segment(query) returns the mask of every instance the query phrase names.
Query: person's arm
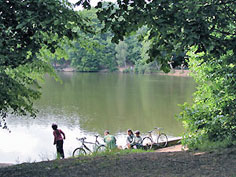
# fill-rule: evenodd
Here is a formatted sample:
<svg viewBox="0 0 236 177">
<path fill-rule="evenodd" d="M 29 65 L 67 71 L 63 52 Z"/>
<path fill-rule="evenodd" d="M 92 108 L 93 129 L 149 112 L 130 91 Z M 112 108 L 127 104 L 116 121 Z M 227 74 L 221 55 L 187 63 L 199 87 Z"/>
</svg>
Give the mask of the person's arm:
<svg viewBox="0 0 236 177">
<path fill-rule="evenodd" d="M 133 145 L 135 144 L 135 137 L 133 136 L 132 135 L 130 144 Z"/>
<path fill-rule="evenodd" d="M 54 138 L 53 146 L 54 145 L 56 144 L 56 139 L 55 132 L 53 132 Z"/>
<path fill-rule="evenodd" d="M 126 139 L 126 144 L 130 144 L 130 139 L 128 135 Z"/>
<path fill-rule="evenodd" d="M 106 135 L 103 140 L 106 144 Z"/>
<path fill-rule="evenodd" d="M 117 141 L 115 137 L 114 136 L 114 141 L 116 145 L 116 141 Z"/>
<path fill-rule="evenodd" d="M 143 141 L 141 137 L 140 136 L 137 143 L 140 144 L 142 144 L 142 140 Z"/>
<path fill-rule="evenodd" d="M 65 136 L 65 134 L 61 129 L 60 131 L 63 136 L 63 139 L 67 138 Z"/>
<path fill-rule="evenodd" d="M 133 141 L 129 144 L 131 145 L 135 145 L 136 143 L 133 138 Z"/>
</svg>

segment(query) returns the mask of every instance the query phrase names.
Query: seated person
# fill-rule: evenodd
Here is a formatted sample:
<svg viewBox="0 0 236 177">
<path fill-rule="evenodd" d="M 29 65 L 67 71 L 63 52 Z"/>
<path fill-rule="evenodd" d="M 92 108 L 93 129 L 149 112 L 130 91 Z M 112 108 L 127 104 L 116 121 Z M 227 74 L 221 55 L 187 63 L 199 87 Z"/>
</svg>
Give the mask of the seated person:
<svg viewBox="0 0 236 177">
<path fill-rule="evenodd" d="M 142 141 L 143 141 L 140 135 L 140 131 L 138 130 L 136 130 L 135 133 L 134 141 L 133 145 L 136 146 L 137 149 L 140 149 L 142 146 Z"/>
<path fill-rule="evenodd" d="M 126 144 L 129 150 L 130 149 L 131 149 L 133 145 L 134 141 L 134 135 L 131 129 L 128 129 L 127 131 L 127 135 L 128 135 L 126 139 Z"/>
<path fill-rule="evenodd" d="M 116 149 L 117 147 L 116 143 L 116 139 L 112 134 L 111 136 L 109 132 L 107 129 L 104 133 L 104 141 L 106 144 L 107 149 Z"/>
</svg>

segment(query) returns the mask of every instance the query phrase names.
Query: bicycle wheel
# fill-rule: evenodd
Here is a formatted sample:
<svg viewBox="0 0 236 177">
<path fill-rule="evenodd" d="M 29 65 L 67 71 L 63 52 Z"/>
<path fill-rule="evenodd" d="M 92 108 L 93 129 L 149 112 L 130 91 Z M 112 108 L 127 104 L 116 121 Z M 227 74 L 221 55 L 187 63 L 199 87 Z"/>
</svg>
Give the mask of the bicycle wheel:
<svg viewBox="0 0 236 177">
<path fill-rule="evenodd" d="M 157 143 L 159 146 L 160 147 L 166 147 L 168 143 L 168 139 L 166 134 L 165 133 L 161 133 L 158 137 L 157 139 Z"/>
<path fill-rule="evenodd" d="M 82 156 L 86 155 L 86 151 L 82 148 L 76 148 L 73 152 L 73 157 Z"/>
<path fill-rule="evenodd" d="M 97 153 L 106 151 L 106 146 L 105 145 L 101 145 L 99 146 L 98 146 L 95 152 Z"/>
<path fill-rule="evenodd" d="M 151 138 L 149 137 L 144 137 L 142 142 L 143 148 L 144 146 L 146 150 L 147 149 L 148 151 L 148 149 L 152 149 L 153 142 Z"/>
</svg>

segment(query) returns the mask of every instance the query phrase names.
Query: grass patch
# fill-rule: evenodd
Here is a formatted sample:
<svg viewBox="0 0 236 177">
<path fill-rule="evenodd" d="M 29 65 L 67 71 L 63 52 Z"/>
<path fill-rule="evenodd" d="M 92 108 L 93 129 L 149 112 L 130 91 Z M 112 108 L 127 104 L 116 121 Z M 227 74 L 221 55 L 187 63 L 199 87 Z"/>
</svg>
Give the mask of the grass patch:
<svg viewBox="0 0 236 177">
<path fill-rule="evenodd" d="M 192 148 L 191 148 L 192 150 L 207 151 L 211 151 L 218 150 L 230 147 L 236 145 L 236 141 L 230 141 L 227 139 L 226 139 L 222 141 L 215 141 L 215 142 L 207 140 L 203 141 L 203 143 L 200 143 L 196 145 Z"/>
<path fill-rule="evenodd" d="M 96 156 L 111 155 L 125 155 L 135 153 L 139 153 L 150 152 L 154 150 L 152 150 L 148 151 L 140 149 L 127 149 L 123 150 L 118 149 L 114 150 L 109 150 L 93 154 Z"/>
<path fill-rule="evenodd" d="M 109 156 L 124 155 L 135 153 L 141 153 L 150 152 L 154 152 L 154 150 L 150 150 L 134 149 L 124 149 L 126 150 L 120 149 L 115 149 L 113 150 L 107 150 L 100 152 L 96 152 L 98 153 L 94 152 L 89 154 L 77 156 L 78 157 L 89 157 L 104 156 Z"/>
</svg>

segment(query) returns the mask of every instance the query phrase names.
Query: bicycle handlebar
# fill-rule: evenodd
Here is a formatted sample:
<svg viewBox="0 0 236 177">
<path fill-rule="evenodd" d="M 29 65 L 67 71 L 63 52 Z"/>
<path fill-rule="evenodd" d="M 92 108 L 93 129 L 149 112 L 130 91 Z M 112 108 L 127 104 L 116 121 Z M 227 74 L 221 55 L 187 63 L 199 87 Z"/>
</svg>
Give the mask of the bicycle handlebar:
<svg viewBox="0 0 236 177">
<path fill-rule="evenodd" d="M 77 140 L 82 142 L 82 144 L 86 143 L 87 144 L 97 144 L 92 142 L 87 142 L 85 141 L 86 137 L 84 137 L 80 138 L 76 137 Z"/>
<path fill-rule="evenodd" d="M 161 130 L 163 130 L 163 128 L 159 127 L 154 127 L 154 129 Z"/>
<path fill-rule="evenodd" d="M 84 141 L 86 138 L 87 137 L 77 138 L 77 137 L 75 138 L 79 141 Z"/>
<path fill-rule="evenodd" d="M 164 129 L 165 128 L 158 127 L 154 127 L 154 130 L 153 130 L 146 132 L 150 134 L 155 130 L 160 131 Z"/>
</svg>

